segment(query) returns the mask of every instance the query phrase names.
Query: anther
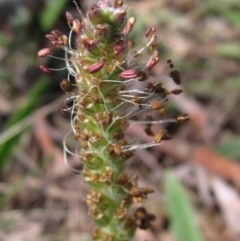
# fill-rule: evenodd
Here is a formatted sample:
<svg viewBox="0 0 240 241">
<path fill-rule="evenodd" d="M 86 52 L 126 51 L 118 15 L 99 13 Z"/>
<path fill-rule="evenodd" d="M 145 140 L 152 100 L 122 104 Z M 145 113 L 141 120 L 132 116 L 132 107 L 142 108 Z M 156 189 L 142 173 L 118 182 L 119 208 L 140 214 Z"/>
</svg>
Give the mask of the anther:
<svg viewBox="0 0 240 241">
<path fill-rule="evenodd" d="M 123 1 L 121 0 L 115 0 L 114 3 L 114 8 L 119 8 L 123 6 Z"/>
<path fill-rule="evenodd" d="M 120 73 L 119 76 L 125 79 L 130 79 L 138 77 L 137 76 L 137 71 L 134 69 L 128 69 L 130 70 L 126 70 Z"/>
<path fill-rule="evenodd" d="M 179 71 L 175 70 L 172 70 L 169 75 L 173 80 L 175 84 L 180 85 L 181 84 L 181 80 Z"/>
<path fill-rule="evenodd" d="M 146 72 L 142 71 L 140 71 L 137 73 L 137 77 L 138 81 L 145 81 L 147 79 L 147 75 Z"/>
<path fill-rule="evenodd" d="M 125 49 L 124 46 L 119 45 L 115 45 L 117 46 L 114 46 L 114 54 L 117 55 L 121 54 L 124 50 Z"/>
<path fill-rule="evenodd" d="M 184 91 L 181 89 L 175 89 L 173 90 L 169 93 L 176 95 L 178 95 L 182 93 Z"/>
<path fill-rule="evenodd" d="M 69 25 L 72 25 L 73 19 L 73 15 L 69 12 L 67 11 L 65 14 L 67 20 Z"/>
<path fill-rule="evenodd" d="M 88 72 L 92 74 L 97 72 L 101 70 L 105 64 L 105 60 L 103 60 L 98 62 L 97 62 L 87 67 L 87 70 L 90 71 Z"/>
<path fill-rule="evenodd" d="M 75 33 L 79 34 L 80 33 L 82 28 L 81 23 L 78 19 L 74 19 L 72 23 L 72 28 Z"/>
<path fill-rule="evenodd" d="M 130 17 L 132 18 L 129 18 L 126 24 L 126 25 L 123 30 L 123 33 L 127 35 L 128 34 L 130 33 L 136 21 L 136 18 L 134 17 Z"/>
<path fill-rule="evenodd" d="M 173 69 L 174 67 L 173 63 L 172 62 L 170 58 L 167 62 L 170 68 Z"/>
<path fill-rule="evenodd" d="M 155 33 L 156 32 L 156 28 L 148 28 L 145 33 L 145 37 L 149 37 Z"/>
<path fill-rule="evenodd" d="M 44 48 L 40 50 L 39 49 L 38 53 L 37 53 L 39 57 L 44 57 L 50 54 L 51 53 L 51 49 L 49 48 Z"/>
<path fill-rule="evenodd" d="M 163 140 L 167 140 L 171 139 L 171 138 L 166 130 L 162 130 L 160 129 L 155 136 L 154 141 L 155 143 L 159 143 Z"/>
<path fill-rule="evenodd" d="M 61 89 L 65 92 L 68 93 L 72 91 L 74 87 L 67 79 L 63 79 L 60 84 Z"/>
<path fill-rule="evenodd" d="M 40 64 L 39 69 L 45 74 L 51 75 L 52 73 L 52 71 L 48 68 L 45 66 L 41 65 Z"/>
<path fill-rule="evenodd" d="M 114 153 L 118 156 L 120 156 L 122 152 L 122 149 L 120 145 L 119 144 L 115 144 L 113 148 Z"/>
<path fill-rule="evenodd" d="M 176 122 L 179 123 L 187 121 L 190 119 L 189 116 L 185 115 L 180 115 L 182 116 L 178 116 L 176 119 Z"/>
<path fill-rule="evenodd" d="M 142 101 L 139 97 L 135 96 L 132 98 L 132 100 L 133 104 L 138 107 L 141 108 L 142 108 L 141 103 L 142 105 Z"/>
<path fill-rule="evenodd" d="M 148 62 L 146 66 L 148 70 L 150 70 L 159 62 L 159 58 L 157 57 L 151 57 L 150 61 Z"/>
</svg>

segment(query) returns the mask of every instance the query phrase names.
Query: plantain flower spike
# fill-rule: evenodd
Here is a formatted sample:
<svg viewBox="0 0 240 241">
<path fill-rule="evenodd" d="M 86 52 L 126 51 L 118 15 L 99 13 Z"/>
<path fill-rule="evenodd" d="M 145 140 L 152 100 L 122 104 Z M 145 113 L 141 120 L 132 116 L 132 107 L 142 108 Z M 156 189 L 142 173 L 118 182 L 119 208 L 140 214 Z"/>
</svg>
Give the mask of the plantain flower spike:
<svg viewBox="0 0 240 241">
<path fill-rule="evenodd" d="M 68 95 L 62 111 L 70 114 L 72 130 L 65 136 L 64 145 L 65 159 L 69 153 L 77 155 L 83 167 L 82 176 L 88 187 L 86 199 L 89 214 L 93 219 L 96 226 L 92 235 L 93 241 L 129 241 L 137 228 L 145 229 L 150 227 L 150 222 L 154 220 L 154 215 L 148 214 L 144 207 L 139 208 L 139 203 L 141 204 L 153 190 L 148 187 L 139 187 L 137 175 L 127 176 L 125 168 L 128 160 L 135 150 L 159 145 L 170 138 L 166 130 L 161 129 L 152 137 L 152 141 L 148 143 L 141 143 L 137 138 L 133 142 L 127 141 L 125 131 L 131 123 L 138 123 L 142 125 L 147 125 L 146 134 L 154 135 L 149 128 L 154 124 L 177 123 L 187 120 L 187 116 L 181 116 L 171 119 L 166 119 L 166 108 L 164 103 L 170 94 L 181 94 L 181 89 L 169 91 L 164 87 L 162 81 L 168 81 L 172 79 L 176 84 L 180 84 L 180 77 L 179 72 L 173 69 L 173 65 L 171 59 L 161 64 L 159 60 L 156 39 L 156 28 L 148 28 L 145 33 L 146 45 L 138 50 L 134 49 L 134 42 L 129 39 L 129 35 L 137 19 L 127 16 L 128 7 L 120 0 L 116 0 L 112 3 L 107 0 L 101 0 L 96 4 L 91 5 L 85 16 L 81 13 L 81 21 L 74 18 L 68 11 L 66 14 L 67 22 L 70 28 L 68 37 L 56 29 L 45 36 L 55 48 L 62 49 L 65 53 L 64 59 L 69 76 L 61 82 L 61 87 Z M 159 65 L 164 65 L 168 70 L 167 75 L 149 78 L 149 71 Z M 77 153 L 73 153 L 67 140 L 71 138 L 75 139 L 79 146 Z M 45 48 L 37 52 L 39 57 L 51 56 L 52 49 Z M 52 74 L 53 70 L 41 65 L 40 69 L 46 74 Z M 72 35 L 76 35 L 76 48 L 71 47 Z M 133 203 L 138 203 L 138 208 L 135 208 L 135 212 L 128 212 Z M 146 58 L 140 57 L 150 52 L 150 56 Z M 73 91 L 73 87 L 77 87 L 77 91 Z M 74 83 L 70 82 L 74 78 Z"/>
</svg>

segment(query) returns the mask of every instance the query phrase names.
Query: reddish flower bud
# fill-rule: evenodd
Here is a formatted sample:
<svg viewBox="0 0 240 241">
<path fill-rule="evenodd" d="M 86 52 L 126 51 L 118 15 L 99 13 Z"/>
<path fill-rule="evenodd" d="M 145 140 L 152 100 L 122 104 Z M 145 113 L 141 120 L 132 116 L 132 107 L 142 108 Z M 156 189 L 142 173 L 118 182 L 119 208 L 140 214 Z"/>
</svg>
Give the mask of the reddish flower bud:
<svg viewBox="0 0 240 241">
<path fill-rule="evenodd" d="M 131 69 L 124 71 L 119 74 L 119 76 L 125 79 L 130 79 L 138 77 L 137 76 L 137 71 L 134 69 Z"/>
<path fill-rule="evenodd" d="M 44 57 L 50 54 L 51 50 L 50 48 L 44 48 L 40 50 L 39 50 L 37 54 L 38 54 L 39 57 Z"/>
<path fill-rule="evenodd" d="M 118 55 L 123 52 L 125 48 L 122 46 L 120 45 L 118 45 L 114 47 L 114 54 L 117 55 Z"/>
<path fill-rule="evenodd" d="M 113 18 L 112 22 L 115 24 L 120 24 L 122 25 L 125 21 L 125 20 L 127 13 L 125 9 L 120 9 L 119 11 L 115 12 L 113 17 L 112 20 Z"/>
<path fill-rule="evenodd" d="M 98 24 L 97 26 L 96 24 L 95 31 L 95 36 L 98 37 L 102 38 L 103 37 L 107 37 L 109 36 L 109 32 L 110 26 L 107 24 Z"/>
<path fill-rule="evenodd" d="M 93 74 L 94 73 L 95 73 L 101 70 L 105 64 L 105 60 L 104 60 L 97 62 L 87 67 L 88 71 Z"/>
<path fill-rule="evenodd" d="M 87 13 L 88 17 L 91 22 L 95 24 L 102 23 L 102 10 L 98 5 L 94 4 L 89 8 L 89 9 Z"/>
<path fill-rule="evenodd" d="M 52 73 L 52 71 L 48 68 L 45 66 L 41 65 L 40 64 L 39 69 L 45 74 L 51 75 Z"/>
</svg>

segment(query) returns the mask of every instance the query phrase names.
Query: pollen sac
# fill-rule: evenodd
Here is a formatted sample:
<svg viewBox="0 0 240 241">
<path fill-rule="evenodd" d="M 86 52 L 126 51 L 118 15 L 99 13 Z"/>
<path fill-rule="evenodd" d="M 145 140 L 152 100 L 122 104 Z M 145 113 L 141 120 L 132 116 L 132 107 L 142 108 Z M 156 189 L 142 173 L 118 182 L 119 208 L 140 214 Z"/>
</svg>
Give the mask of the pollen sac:
<svg viewBox="0 0 240 241">
<path fill-rule="evenodd" d="M 101 70 L 105 64 L 105 61 L 103 60 L 101 61 L 100 61 L 89 66 L 87 68 L 90 74 L 91 73 L 92 74 L 97 72 Z"/>
<path fill-rule="evenodd" d="M 48 68 L 46 66 L 40 65 L 39 68 L 44 74 L 51 75 L 52 73 L 52 71 Z"/>
<path fill-rule="evenodd" d="M 81 31 L 82 27 L 80 21 L 78 19 L 74 19 L 72 22 L 72 28 L 75 33 L 79 34 Z"/>
<path fill-rule="evenodd" d="M 174 66 L 171 59 L 166 62 L 170 65 L 169 66 L 171 69 L 175 67 Z"/>
<path fill-rule="evenodd" d="M 138 81 L 145 81 L 147 79 L 147 75 L 146 72 L 142 71 L 140 71 L 137 73 L 137 77 Z"/>
<path fill-rule="evenodd" d="M 173 90 L 169 93 L 176 95 L 178 95 L 182 93 L 184 91 L 181 89 L 175 89 Z"/>
<path fill-rule="evenodd" d="M 175 70 L 171 71 L 169 75 L 173 80 L 175 84 L 180 85 L 181 84 L 181 80 L 179 71 Z"/>
<path fill-rule="evenodd" d="M 114 54 L 117 55 L 121 54 L 125 49 L 124 46 L 120 45 L 116 45 L 115 47 L 114 45 Z"/>
<path fill-rule="evenodd" d="M 50 54 L 51 53 L 51 49 L 49 48 L 44 48 L 38 51 L 38 56 L 40 57 L 44 57 Z"/>
<path fill-rule="evenodd" d="M 72 25 L 73 19 L 74 19 L 72 14 L 71 13 L 67 11 L 65 14 L 67 20 L 69 25 Z"/>
<path fill-rule="evenodd" d="M 156 29 L 157 28 L 148 28 L 145 33 L 145 36 L 148 37 L 152 36 L 154 33 L 155 35 Z"/>
<path fill-rule="evenodd" d="M 137 71 L 134 69 L 128 69 L 130 70 L 126 70 L 120 73 L 119 76 L 125 79 L 130 79 L 138 77 L 137 76 Z"/>
<path fill-rule="evenodd" d="M 146 66 L 148 70 L 150 70 L 159 62 L 159 58 L 157 57 L 152 57 L 149 62 L 148 62 Z"/>
<path fill-rule="evenodd" d="M 126 25 L 123 30 L 123 33 L 127 35 L 128 34 L 130 33 L 136 21 L 136 18 L 134 17 L 130 17 L 132 18 L 129 18 Z"/>
<path fill-rule="evenodd" d="M 185 115 L 181 115 L 176 118 L 176 122 L 179 123 L 187 121 L 190 119 L 189 116 Z"/>
<path fill-rule="evenodd" d="M 159 143 L 163 140 L 167 140 L 171 139 L 171 138 L 166 130 L 159 130 L 156 135 L 154 139 L 155 144 L 156 143 Z"/>
<path fill-rule="evenodd" d="M 123 6 L 123 1 L 121 0 L 115 0 L 114 3 L 114 8 L 119 8 Z"/>
<path fill-rule="evenodd" d="M 114 152 L 117 156 L 120 156 L 122 152 L 122 149 L 120 145 L 119 144 L 115 144 L 113 148 Z"/>
<path fill-rule="evenodd" d="M 61 89 L 65 92 L 68 93 L 72 91 L 74 87 L 67 79 L 63 79 L 60 84 Z"/>
<path fill-rule="evenodd" d="M 156 219 L 155 215 L 147 213 L 146 209 L 144 207 L 140 207 L 135 211 L 134 216 L 136 225 L 141 229 L 147 229 L 151 227 L 151 222 L 155 220 Z"/>
</svg>

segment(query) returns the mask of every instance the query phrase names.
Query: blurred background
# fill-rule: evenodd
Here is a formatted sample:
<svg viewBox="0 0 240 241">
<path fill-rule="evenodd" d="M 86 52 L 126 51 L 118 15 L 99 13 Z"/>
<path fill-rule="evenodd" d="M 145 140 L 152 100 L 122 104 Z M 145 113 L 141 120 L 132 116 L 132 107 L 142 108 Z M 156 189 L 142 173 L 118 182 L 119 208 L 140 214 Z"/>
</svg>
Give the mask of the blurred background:
<svg viewBox="0 0 240 241">
<path fill-rule="evenodd" d="M 152 187 L 155 191 L 143 205 L 158 217 L 149 231 L 137 230 L 134 240 L 139 241 L 236 241 L 240 240 L 240 115 L 240 0 L 147 0 L 135 1 L 129 0 L 124 3 L 131 6 L 129 15 L 138 18 L 132 36 L 138 46 L 147 43 L 143 33 L 149 27 L 156 27 L 160 52 L 160 61 L 171 59 L 181 74 L 183 93 L 168 102 L 168 116 L 173 117 L 180 113 L 187 113 L 192 120 L 181 125 L 170 125 L 166 127 L 175 138 L 160 146 L 136 152 L 129 165 L 130 172 L 139 174 L 140 185 Z M 64 67 L 63 62 L 47 58 L 41 59 L 37 57 L 37 50 L 50 45 L 44 36 L 53 29 L 58 29 L 67 35 L 69 31 L 65 17 L 65 11 L 70 11 L 74 16 L 80 17 L 72 0 L 0 0 L 0 161 L 0 241 L 62 241 L 89 240 L 89 234 L 92 230 L 92 224 L 87 215 L 87 210 L 84 199 L 85 187 L 81 180 L 81 176 L 65 165 L 63 155 L 62 140 L 70 128 L 69 117 L 62 114 L 60 110 L 66 97 L 59 87 L 59 83 L 68 74 L 64 71 L 55 72 L 51 77 L 43 75 L 37 67 L 41 64 L 56 68 Z M 80 165 L 77 157 L 68 157 L 69 165 L 76 168 Z M 84 13 L 91 1 L 85 2 L 77 1 Z M 153 75 L 161 75 L 161 68 L 155 68 Z M 63 53 L 56 51 L 55 55 L 61 57 Z M 134 126 L 135 135 L 141 135 Z M 171 83 L 165 83 L 171 88 Z"/>
</svg>

